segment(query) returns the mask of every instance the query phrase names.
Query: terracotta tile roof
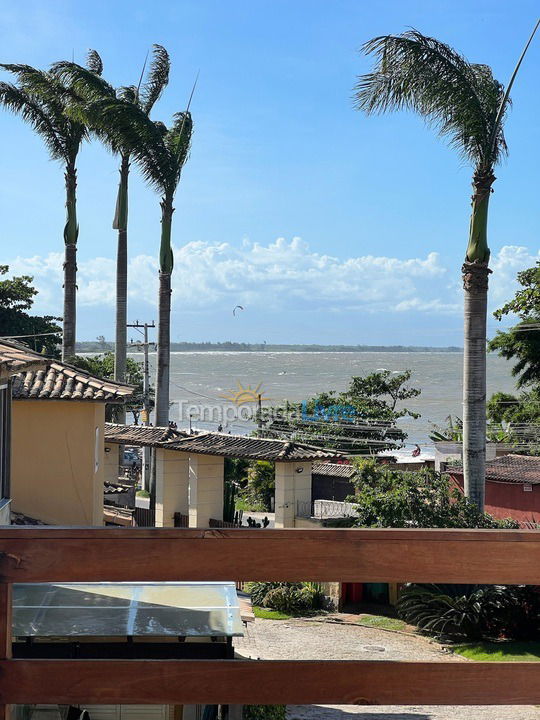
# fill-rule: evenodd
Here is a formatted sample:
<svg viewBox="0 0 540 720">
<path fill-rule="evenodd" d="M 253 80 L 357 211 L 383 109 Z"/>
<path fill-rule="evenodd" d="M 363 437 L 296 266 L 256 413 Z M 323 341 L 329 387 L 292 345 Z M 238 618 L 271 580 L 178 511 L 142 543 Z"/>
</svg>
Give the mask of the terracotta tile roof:
<svg viewBox="0 0 540 720">
<path fill-rule="evenodd" d="M 31 367 L 36 368 L 44 366 L 47 362 L 47 358 L 31 350 L 22 344 L 6 340 L 0 340 L 0 373 L 3 375 L 11 375 Z"/>
<path fill-rule="evenodd" d="M 24 515 L 24 514 L 12 511 L 11 514 L 11 525 L 36 526 L 44 526 L 48 524 L 37 519 Z"/>
<path fill-rule="evenodd" d="M 353 465 L 332 463 L 314 463 L 312 469 L 312 475 L 316 475 L 328 477 L 337 477 L 349 480 L 356 475 L 356 469 Z"/>
<path fill-rule="evenodd" d="M 175 438 L 182 438 L 189 437 L 187 432 L 176 430 L 166 427 L 155 427 L 139 425 L 125 425 L 119 424 L 105 423 L 104 438 L 105 442 L 138 446 L 158 446 L 162 443 Z"/>
<path fill-rule="evenodd" d="M 133 388 L 127 385 L 96 377 L 75 367 L 54 359 L 42 358 L 45 364 L 42 368 L 27 370 L 14 375 L 12 383 L 12 396 L 16 399 L 78 400 L 113 403 L 121 403 L 133 393 Z"/>
<path fill-rule="evenodd" d="M 195 454 L 215 455 L 234 458 L 288 462 L 296 462 L 320 459 L 336 459 L 344 457 L 337 452 L 324 450 L 310 445 L 282 440 L 230 435 L 221 433 L 208 432 L 190 436 L 184 439 L 172 440 L 162 445 L 180 451 Z"/>
<path fill-rule="evenodd" d="M 495 459 L 486 463 L 486 480 L 494 482 L 510 483 L 533 484 L 540 484 L 540 456 L 526 456 L 510 454 Z M 463 471 L 462 467 L 456 467 L 448 468 L 449 474 L 457 474 L 461 475 Z"/>
<path fill-rule="evenodd" d="M 138 446 L 153 446 L 195 454 L 217 455 L 225 457 L 288 462 L 344 458 L 338 452 L 326 451 L 310 445 L 283 440 L 238 436 L 214 432 L 201 432 L 191 435 L 185 431 L 168 428 L 105 423 L 104 442 L 120 443 Z"/>
</svg>

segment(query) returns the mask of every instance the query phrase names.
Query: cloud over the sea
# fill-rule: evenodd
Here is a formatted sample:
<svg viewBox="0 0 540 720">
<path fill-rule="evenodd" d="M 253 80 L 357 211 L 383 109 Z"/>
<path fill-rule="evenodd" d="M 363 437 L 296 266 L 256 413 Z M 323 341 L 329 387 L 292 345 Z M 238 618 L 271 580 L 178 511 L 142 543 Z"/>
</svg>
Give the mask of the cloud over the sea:
<svg viewBox="0 0 540 720">
<path fill-rule="evenodd" d="M 287 308 L 318 310 L 333 312 L 362 311 L 367 313 L 414 312 L 436 315 L 458 314 L 461 309 L 460 268 L 443 266 L 439 253 L 431 252 L 424 257 L 400 258 L 378 255 L 357 255 L 341 258 L 313 251 L 305 241 L 296 237 L 290 241 L 280 238 L 266 246 L 246 240 L 239 246 L 223 243 L 192 242 L 175 249 L 175 267 L 173 275 L 174 305 L 188 312 L 205 311 L 225 304 L 240 304 L 287 312 Z M 35 307 L 36 312 L 58 313 L 61 307 L 62 253 L 50 253 L 46 256 L 16 257 L 8 261 L 11 274 L 32 274 L 39 293 Z M 113 258 L 98 257 L 79 261 L 78 283 L 80 307 L 113 308 L 115 292 L 115 262 Z M 540 255 L 534 256 L 523 246 L 504 246 L 491 260 L 492 274 L 490 284 L 490 303 L 494 308 L 511 297 L 516 287 L 515 275 L 519 270 L 533 265 Z M 129 298 L 140 305 L 156 306 L 158 261 L 150 255 L 139 255 L 131 258 L 129 265 Z"/>
</svg>

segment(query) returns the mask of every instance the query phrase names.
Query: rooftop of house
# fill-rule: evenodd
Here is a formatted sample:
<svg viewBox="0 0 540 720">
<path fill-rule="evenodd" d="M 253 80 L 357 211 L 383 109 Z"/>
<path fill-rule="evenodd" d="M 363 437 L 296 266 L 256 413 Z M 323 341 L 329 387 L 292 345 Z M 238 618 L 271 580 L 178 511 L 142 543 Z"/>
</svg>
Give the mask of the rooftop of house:
<svg viewBox="0 0 540 720">
<path fill-rule="evenodd" d="M 189 437 L 189 433 L 168 427 L 159 427 L 139 425 L 127 425 L 111 423 L 106 423 L 105 427 L 104 436 L 105 442 L 118 443 L 141 447 L 148 446 L 152 447 L 157 446 L 172 439 Z"/>
<path fill-rule="evenodd" d="M 12 398 L 17 399 L 78 400 L 113 403 L 123 403 L 133 392 L 133 388 L 129 385 L 96 377 L 67 363 L 41 355 L 18 343 L 6 340 L 0 340 L 0 368 L 12 377 Z"/>
<path fill-rule="evenodd" d="M 486 463 L 486 480 L 494 482 L 524 484 L 540 484 L 540 456 L 508 455 L 499 457 Z M 448 468 L 448 473 L 461 475 L 464 472 L 461 466 Z"/>
<path fill-rule="evenodd" d="M 22 371 L 26 369 L 43 367 L 47 361 L 45 357 L 21 344 L 14 341 L 1 339 L 0 342 L 0 374 L 9 376 Z"/>
<path fill-rule="evenodd" d="M 316 475 L 328 477 L 335 477 L 350 480 L 356 475 L 356 470 L 355 466 L 348 464 L 342 464 L 325 462 L 323 463 L 314 463 L 312 469 L 312 475 Z"/>
<path fill-rule="evenodd" d="M 106 423 L 104 436 L 105 442 L 157 447 L 194 454 L 216 455 L 225 457 L 286 462 L 295 462 L 331 459 L 345 459 L 339 453 L 322 449 L 306 444 L 283 440 L 231 435 L 217 432 L 199 432 L 191 435 L 184 431 L 160 427 L 128 426 Z"/>
</svg>

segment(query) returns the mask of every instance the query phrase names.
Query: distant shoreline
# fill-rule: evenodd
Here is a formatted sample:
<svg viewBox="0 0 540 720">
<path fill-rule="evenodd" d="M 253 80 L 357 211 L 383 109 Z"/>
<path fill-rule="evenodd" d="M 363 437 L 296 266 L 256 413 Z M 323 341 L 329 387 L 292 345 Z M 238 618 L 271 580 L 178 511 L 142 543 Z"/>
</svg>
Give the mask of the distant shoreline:
<svg viewBox="0 0 540 720">
<path fill-rule="evenodd" d="M 383 345 L 330 345 L 308 344 L 272 344 L 240 343 L 229 342 L 215 343 L 208 342 L 202 343 L 179 342 L 170 344 L 172 352 L 256 352 L 380 352 L 406 352 L 461 353 L 464 349 L 454 346 L 444 347 L 422 346 Z M 108 342 L 85 341 L 76 343 L 76 353 L 102 353 L 114 350 L 114 343 Z"/>
</svg>

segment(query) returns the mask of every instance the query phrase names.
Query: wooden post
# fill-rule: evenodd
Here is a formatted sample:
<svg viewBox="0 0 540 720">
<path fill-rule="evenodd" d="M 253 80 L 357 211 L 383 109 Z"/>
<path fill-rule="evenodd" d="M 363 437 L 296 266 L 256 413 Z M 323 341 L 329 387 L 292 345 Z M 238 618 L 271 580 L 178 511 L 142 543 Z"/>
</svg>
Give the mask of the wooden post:
<svg viewBox="0 0 540 720">
<path fill-rule="evenodd" d="M 0 582 L 0 659 L 10 659 L 12 656 L 12 583 Z M 2 704 L 3 699 L 0 692 L 0 720 L 10 720 L 10 705 L 6 704 Z"/>
</svg>

